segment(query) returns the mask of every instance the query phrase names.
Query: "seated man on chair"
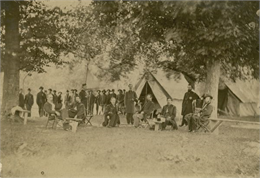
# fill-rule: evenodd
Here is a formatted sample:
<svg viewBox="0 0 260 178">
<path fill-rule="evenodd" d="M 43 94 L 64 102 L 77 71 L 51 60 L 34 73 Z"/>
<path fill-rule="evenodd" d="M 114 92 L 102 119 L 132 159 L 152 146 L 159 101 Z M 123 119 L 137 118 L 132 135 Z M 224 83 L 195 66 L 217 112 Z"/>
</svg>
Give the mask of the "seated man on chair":
<svg viewBox="0 0 260 178">
<path fill-rule="evenodd" d="M 164 118 L 165 118 L 165 122 L 162 125 L 162 130 L 164 130 L 165 129 L 167 125 L 171 125 L 173 129 L 173 130 L 177 130 L 178 128 L 175 120 L 176 114 L 176 108 L 175 106 L 171 104 L 173 99 L 169 98 L 167 100 L 167 105 L 164 106 L 162 110 L 160 116 Z"/>
<path fill-rule="evenodd" d="M 43 108 L 45 112 L 49 115 L 49 118 L 53 118 L 53 120 L 56 120 L 56 118 L 62 119 L 61 118 L 60 116 L 61 116 L 60 112 L 56 111 L 55 108 L 55 104 L 53 102 L 53 96 L 52 94 L 48 94 L 47 98 L 47 102 L 44 104 Z"/>
<path fill-rule="evenodd" d="M 200 126 L 204 126 L 208 125 L 209 121 L 209 119 L 213 111 L 213 106 L 211 104 L 211 100 L 214 98 L 210 95 L 205 93 L 202 108 L 200 110 L 197 114 L 193 114 L 191 118 L 191 122 L 189 127 L 190 129 L 189 131 L 191 132 L 197 130 L 198 127 Z"/>
<path fill-rule="evenodd" d="M 76 113 L 77 114 L 73 117 L 76 118 L 84 120 L 85 118 L 85 107 L 83 103 L 81 103 L 81 100 L 79 96 L 76 96 L 75 103 Z"/>
<path fill-rule="evenodd" d="M 154 111 L 155 107 L 153 102 L 152 99 L 152 95 L 150 94 L 148 94 L 146 98 L 146 100 L 142 109 L 138 118 L 145 123 L 150 123 L 148 122 L 152 120 L 151 115 Z M 149 120 L 149 121 L 147 120 L 148 118 Z"/>
</svg>

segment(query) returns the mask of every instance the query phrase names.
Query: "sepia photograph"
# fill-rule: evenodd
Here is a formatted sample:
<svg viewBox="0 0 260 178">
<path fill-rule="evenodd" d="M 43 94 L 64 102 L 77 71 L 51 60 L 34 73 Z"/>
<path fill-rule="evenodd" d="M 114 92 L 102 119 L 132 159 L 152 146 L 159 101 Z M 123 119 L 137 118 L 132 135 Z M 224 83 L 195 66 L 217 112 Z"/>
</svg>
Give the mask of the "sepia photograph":
<svg viewBox="0 0 260 178">
<path fill-rule="evenodd" d="M 40 0 L 1 0 L 1 61 L 0 99 L 1 111 L 0 124 L 1 128 L 0 143 L 0 178 L 32 178 L 51 177 L 68 178 L 72 177 L 133 178 L 256 178 L 260 177 L 260 157 L 259 38 L 259 25 L 260 7 L 259 1 L 207 0 Z"/>
</svg>

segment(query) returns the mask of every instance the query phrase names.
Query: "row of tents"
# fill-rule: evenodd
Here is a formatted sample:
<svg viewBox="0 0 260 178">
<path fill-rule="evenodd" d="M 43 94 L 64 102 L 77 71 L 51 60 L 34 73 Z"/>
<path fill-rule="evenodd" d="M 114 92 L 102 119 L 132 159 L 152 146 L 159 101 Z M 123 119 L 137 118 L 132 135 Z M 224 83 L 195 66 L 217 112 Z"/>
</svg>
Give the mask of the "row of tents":
<svg viewBox="0 0 260 178">
<path fill-rule="evenodd" d="M 187 77 L 181 73 L 174 72 L 170 73 L 158 69 L 156 72 L 148 72 L 144 73 L 140 78 L 136 78 L 135 86 L 135 90 L 139 98 L 143 101 L 147 94 L 152 94 L 154 97 L 154 102 L 156 105 L 156 109 L 162 108 L 166 103 L 167 98 L 173 98 L 173 103 L 177 109 L 177 117 L 181 117 L 180 113 L 182 106 L 182 101 L 188 85 L 190 81 Z M 253 116 L 259 116 L 259 80 L 253 80 L 247 81 L 237 80 L 236 82 L 228 81 L 223 82 L 219 85 L 218 98 L 218 113 L 221 115 L 225 115 L 238 117 Z M 103 84 L 94 79 L 94 76 L 90 76 L 88 80 L 92 87 L 111 88 L 117 89 L 118 88 L 123 88 L 127 89 L 127 82 L 107 83 Z M 195 83 L 195 91 L 200 97 L 203 93 L 203 83 Z"/>
</svg>

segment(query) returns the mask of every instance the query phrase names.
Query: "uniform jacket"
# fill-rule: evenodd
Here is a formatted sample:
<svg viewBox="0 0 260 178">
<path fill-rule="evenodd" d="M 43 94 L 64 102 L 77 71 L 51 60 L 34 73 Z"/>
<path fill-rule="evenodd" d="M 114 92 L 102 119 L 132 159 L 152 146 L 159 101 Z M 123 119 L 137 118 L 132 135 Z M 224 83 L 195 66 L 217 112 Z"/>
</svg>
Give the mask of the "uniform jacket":
<svg viewBox="0 0 260 178">
<path fill-rule="evenodd" d="M 34 98 L 32 94 L 30 93 L 28 93 L 25 97 L 25 103 L 26 107 L 30 107 L 29 108 L 33 106 L 34 102 Z"/>
<path fill-rule="evenodd" d="M 213 111 L 213 106 L 210 104 L 206 104 L 206 108 L 205 105 L 201 108 L 203 108 L 201 112 L 201 118 L 206 119 L 210 118 L 211 115 Z"/>
<path fill-rule="evenodd" d="M 119 104 L 124 104 L 124 95 L 122 94 L 118 94 L 117 96 L 117 100 Z"/>
<path fill-rule="evenodd" d="M 86 96 L 86 91 L 85 90 L 81 90 L 79 94 L 79 96 L 82 102 L 86 100 L 87 99 Z"/>
<path fill-rule="evenodd" d="M 55 114 L 55 105 L 54 103 L 54 108 L 52 104 L 47 101 L 44 105 L 43 109 L 45 109 L 43 110 L 49 114 Z"/>
<path fill-rule="evenodd" d="M 19 93 L 19 106 L 23 108 L 24 108 L 25 100 L 24 95 L 21 93 Z"/>
<path fill-rule="evenodd" d="M 185 93 L 182 104 L 182 111 L 181 113 L 184 117 L 186 114 L 193 113 L 192 104 L 193 100 L 199 99 L 199 97 L 196 93 L 192 91 L 189 91 Z"/>
<path fill-rule="evenodd" d="M 126 108 L 125 112 L 128 113 L 134 113 L 134 103 L 137 99 L 137 96 L 135 91 L 127 91 L 124 98 L 124 103 Z"/>
<path fill-rule="evenodd" d="M 143 110 L 144 114 L 147 115 L 151 114 L 154 110 L 154 103 L 152 101 L 148 100 L 146 100 L 144 105 Z"/>
<path fill-rule="evenodd" d="M 43 106 L 46 101 L 46 96 L 44 92 L 40 91 L 37 95 L 36 102 L 38 106 Z"/>
<path fill-rule="evenodd" d="M 175 106 L 171 104 L 169 106 L 168 104 L 164 106 L 161 112 L 161 116 L 162 115 L 166 118 L 170 117 L 172 121 L 173 120 L 174 120 L 176 116 L 176 107 Z"/>
</svg>

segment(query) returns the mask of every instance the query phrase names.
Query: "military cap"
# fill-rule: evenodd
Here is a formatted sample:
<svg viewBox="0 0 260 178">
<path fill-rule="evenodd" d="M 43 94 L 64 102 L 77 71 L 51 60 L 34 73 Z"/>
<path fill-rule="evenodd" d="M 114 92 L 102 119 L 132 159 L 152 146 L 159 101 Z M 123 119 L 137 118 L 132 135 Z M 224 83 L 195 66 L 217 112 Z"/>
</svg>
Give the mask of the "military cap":
<svg viewBox="0 0 260 178">
<path fill-rule="evenodd" d="M 38 89 L 44 89 L 42 86 Z"/>
<path fill-rule="evenodd" d="M 82 88 L 84 86 L 86 86 L 86 84 L 82 84 Z"/>
<path fill-rule="evenodd" d="M 31 91 L 30 87 L 29 89 L 28 87 L 28 91 Z"/>
<path fill-rule="evenodd" d="M 77 92 L 77 89 L 74 89 L 75 92 Z"/>
<path fill-rule="evenodd" d="M 52 91 L 52 89 L 47 89 L 50 91 Z"/>
<path fill-rule="evenodd" d="M 65 91 L 68 92 L 69 92 L 69 90 Z"/>
<path fill-rule="evenodd" d="M 112 93 L 113 92 L 116 90 L 112 89 Z"/>
<path fill-rule="evenodd" d="M 103 93 L 107 92 L 105 91 L 107 90 L 102 90 Z"/>
<path fill-rule="evenodd" d="M 53 90 L 54 93 L 56 93 L 56 90 Z"/>
</svg>

